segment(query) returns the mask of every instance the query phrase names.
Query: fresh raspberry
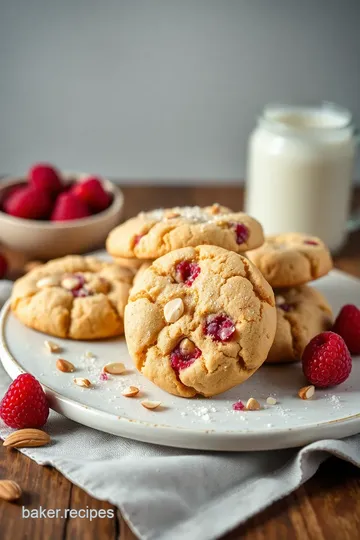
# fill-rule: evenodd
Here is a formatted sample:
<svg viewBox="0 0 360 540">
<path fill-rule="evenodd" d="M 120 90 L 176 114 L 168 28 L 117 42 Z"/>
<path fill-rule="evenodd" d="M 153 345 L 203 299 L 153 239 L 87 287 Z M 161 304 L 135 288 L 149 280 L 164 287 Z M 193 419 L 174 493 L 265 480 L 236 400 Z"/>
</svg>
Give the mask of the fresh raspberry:
<svg viewBox="0 0 360 540">
<path fill-rule="evenodd" d="M 63 185 L 58 172 L 55 168 L 48 164 L 43 163 L 39 163 L 34 165 L 29 171 L 28 176 L 30 185 L 35 188 L 40 189 L 52 194 L 56 194 L 63 190 Z"/>
<path fill-rule="evenodd" d="M 229 341 L 235 332 L 236 328 L 232 320 L 228 316 L 221 314 L 222 315 L 210 316 L 208 317 L 204 326 L 204 333 L 210 336 L 215 341 L 221 342 L 225 342 Z"/>
<path fill-rule="evenodd" d="M 200 273 L 201 271 L 199 265 L 193 262 L 187 261 L 182 261 L 178 263 L 175 269 L 177 281 L 182 282 L 187 286 L 191 286 Z"/>
<path fill-rule="evenodd" d="M 236 239 L 237 244 L 240 245 L 244 243 L 248 240 L 249 235 L 249 231 L 247 227 L 242 223 L 238 223 L 234 222 L 236 223 L 231 223 L 231 225 L 235 231 Z"/>
<path fill-rule="evenodd" d="M 232 409 L 235 411 L 241 411 L 245 409 L 245 406 L 241 400 L 239 400 L 232 405 Z"/>
<path fill-rule="evenodd" d="M 93 211 L 98 212 L 102 211 L 109 207 L 111 200 L 111 195 L 104 189 L 103 185 L 100 180 L 96 177 L 91 177 L 77 184 L 76 183 L 70 191 L 90 207 Z"/>
<path fill-rule="evenodd" d="M 49 413 L 49 406 L 47 398 L 39 382 L 30 374 L 25 373 L 18 376 L 9 387 L 0 404 L 0 416 L 7 426 L 17 429 L 28 428 L 40 428 L 46 423 Z"/>
<path fill-rule="evenodd" d="M 13 216 L 26 219 L 43 219 L 48 218 L 49 214 L 51 213 L 52 203 L 50 196 L 44 191 L 30 186 L 26 186 L 17 190 L 6 199 L 4 203 L 4 209 L 6 213 Z"/>
<path fill-rule="evenodd" d="M 199 348 L 195 347 L 187 353 L 183 352 L 179 344 L 172 352 L 170 358 L 171 363 L 171 367 L 177 372 L 190 366 L 196 359 L 200 357 L 202 353 Z"/>
<path fill-rule="evenodd" d="M 5 276 L 8 268 L 8 264 L 6 259 L 4 255 L 0 254 L 0 279 L 3 279 Z"/>
<path fill-rule="evenodd" d="M 333 332 L 339 334 L 344 340 L 350 352 L 355 355 L 360 355 L 360 310 L 354 305 L 348 304 L 343 307 L 338 315 L 333 328 Z"/>
<path fill-rule="evenodd" d="M 343 383 L 349 377 L 352 366 L 352 360 L 347 347 L 342 337 L 335 333 L 330 332 L 324 332 L 316 336 L 309 342 L 304 351 L 302 357 L 302 365 L 304 374 L 310 383 L 319 388 L 325 388 Z"/>
<path fill-rule="evenodd" d="M 63 221 L 79 219 L 87 217 L 91 215 L 89 210 L 86 204 L 72 193 L 64 193 L 59 195 L 56 201 L 55 206 L 51 215 L 51 221 Z"/>
</svg>

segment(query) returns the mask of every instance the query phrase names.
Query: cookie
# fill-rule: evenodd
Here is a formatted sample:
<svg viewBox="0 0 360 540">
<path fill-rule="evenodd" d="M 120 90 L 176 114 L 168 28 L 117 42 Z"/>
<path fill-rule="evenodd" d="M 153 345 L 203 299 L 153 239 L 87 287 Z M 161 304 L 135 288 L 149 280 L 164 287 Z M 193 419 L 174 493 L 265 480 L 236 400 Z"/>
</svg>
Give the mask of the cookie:
<svg viewBox="0 0 360 540">
<path fill-rule="evenodd" d="M 327 301 L 321 293 L 312 287 L 304 285 L 296 288 L 284 289 L 275 291 L 275 298 L 277 309 L 277 324 L 275 338 L 266 361 L 268 363 L 279 363 L 292 362 L 300 359 L 303 351 L 306 346 L 313 337 L 322 332 L 328 330 L 332 327 L 333 319 L 332 311 Z"/>
<path fill-rule="evenodd" d="M 202 245 L 213 245 L 225 248 L 240 253 L 260 246 L 264 241 L 261 224 L 246 214 L 230 212 L 225 208 L 218 205 L 204 208 L 196 207 L 179 207 L 166 210 L 162 209 L 140 214 L 117 227 L 109 234 L 106 245 L 109 253 L 114 257 L 146 259 L 155 259 L 173 250 L 184 247 Z"/>
<path fill-rule="evenodd" d="M 298 286 L 315 280 L 325 275 L 331 270 L 333 265 L 331 256 L 326 246 L 319 238 L 297 233 L 288 233 L 279 235 L 270 236 L 265 239 L 265 243 L 257 249 L 247 252 L 248 258 L 261 272 L 265 278 L 273 288 L 284 288 Z"/>
<path fill-rule="evenodd" d="M 273 291 L 260 273 L 248 260 L 236 253 L 214 246 L 200 246 L 178 249 L 158 259 L 139 276 L 132 290 L 125 311 L 125 333 L 129 351 L 138 370 L 162 389 L 177 396 L 192 397 L 198 394 L 209 396 L 219 394 L 247 380 L 265 361 L 274 338 L 276 326 L 276 311 Z"/>
<path fill-rule="evenodd" d="M 151 264 L 152 260 L 146 261 L 143 259 L 130 258 L 116 257 L 115 259 L 114 257 L 114 262 L 122 267 L 132 270 L 135 274 L 145 262 L 150 262 Z"/>
<path fill-rule="evenodd" d="M 11 298 L 12 311 L 21 322 L 33 329 L 55 336 L 80 340 L 87 340 L 104 338 L 122 334 L 124 329 L 123 320 L 124 309 L 127 302 L 133 275 L 130 270 L 122 268 L 115 264 L 111 264 L 100 261 L 92 257 L 69 256 L 51 261 L 33 270 L 15 282 Z"/>
</svg>

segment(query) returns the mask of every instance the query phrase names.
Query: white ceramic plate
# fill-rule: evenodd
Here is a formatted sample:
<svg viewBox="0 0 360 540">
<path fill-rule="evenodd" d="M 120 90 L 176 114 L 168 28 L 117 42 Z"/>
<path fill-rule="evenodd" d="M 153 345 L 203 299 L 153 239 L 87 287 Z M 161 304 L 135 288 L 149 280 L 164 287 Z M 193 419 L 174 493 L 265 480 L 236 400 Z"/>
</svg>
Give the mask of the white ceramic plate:
<svg viewBox="0 0 360 540">
<path fill-rule="evenodd" d="M 23 372 L 30 372 L 43 384 L 54 410 L 82 424 L 107 432 L 128 438 L 171 446 L 197 449 L 230 451 L 276 449 L 301 445 L 325 438 L 340 438 L 360 432 L 360 358 L 354 359 L 353 368 L 350 378 L 343 384 L 333 389 L 317 391 L 315 399 L 304 401 L 297 397 L 297 390 L 305 384 L 300 364 L 282 366 L 263 366 L 252 378 L 242 385 L 215 398 L 189 399 L 178 398 L 167 394 L 142 377 L 133 367 L 123 338 L 98 342 L 81 342 L 53 339 L 64 348 L 61 356 L 72 362 L 78 368 L 74 374 L 65 374 L 55 369 L 56 356 L 47 352 L 44 346 L 45 335 L 24 327 L 11 313 L 8 304 L 3 308 L 0 325 L 0 353 L 3 366 L 12 378 Z M 318 281 L 316 285 L 327 296 L 336 314 L 343 303 L 360 303 L 360 281 L 335 270 L 328 276 Z M 106 363 L 122 361 L 128 369 L 124 375 L 110 377 L 107 381 L 100 380 L 101 369 Z M 252 395 L 263 405 L 263 410 L 242 412 L 232 410 L 232 404 L 239 399 L 245 402 Z M 141 387 L 141 394 L 136 398 L 124 398 L 120 391 L 129 385 Z M 92 389 L 83 389 L 73 384 L 73 376 L 89 378 L 94 384 Z M 160 400 L 163 405 L 154 411 L 144 409 L 139 402 L 143 399 Z M 275 396 L 279 403 L 274 406 L 267 406 L 265 402 L 269 395 Z M 83 355 L 89 350 L 97 357 L 90 360 Z"/>
</svg>

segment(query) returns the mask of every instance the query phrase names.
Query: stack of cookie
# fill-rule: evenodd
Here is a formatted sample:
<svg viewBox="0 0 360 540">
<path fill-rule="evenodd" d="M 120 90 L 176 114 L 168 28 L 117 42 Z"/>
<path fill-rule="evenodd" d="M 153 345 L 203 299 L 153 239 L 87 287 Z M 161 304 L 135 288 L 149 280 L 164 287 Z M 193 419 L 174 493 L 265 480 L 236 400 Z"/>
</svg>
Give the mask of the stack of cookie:
<svg viewBox="0 0 360 540">
<path fill-rule="evenodd" d="M 327 274 L 333 266 L 331 256 L 325 244 L 318 238 L 301 234 L 289 233 L 265 238 L 264 244 L 260 247 L 247 253 L 248 258 L 259 270 L 274 290 L 277 310 L 277 329 L 274 342 L 271 348 L 267 359 L 267 363 L 284 363 L 299 360 L 305 347 L 314 336 L 331 328 L 333 321 L 332 311 L 327 301 L 322 294 L 313 287 L 309 287 L 308 283 Z"/>
</svg>

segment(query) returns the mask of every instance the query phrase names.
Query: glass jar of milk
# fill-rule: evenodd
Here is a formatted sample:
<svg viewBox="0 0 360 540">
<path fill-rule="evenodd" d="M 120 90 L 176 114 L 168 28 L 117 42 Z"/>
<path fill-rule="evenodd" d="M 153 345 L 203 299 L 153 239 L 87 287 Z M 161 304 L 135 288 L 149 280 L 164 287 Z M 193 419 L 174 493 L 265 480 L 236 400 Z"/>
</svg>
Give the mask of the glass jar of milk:
<svg viewBox="0 0 360 540">
<path fill-rule="evenodd" d="M 272 105 L 265 108 L 256 128 L 250 138 L 248 160 L 246 200 L 246 211 L 261 222 L 267 235 L 283 232 L 302 232 L 320 237 L 332 251 L 339 250 L 346 238 L 346 225 L 348 216 L 355 151 L 354 129 L 350 112 L 332 104 L 325 104 L 320 107 L 301 107 Z"/>
</svg>

